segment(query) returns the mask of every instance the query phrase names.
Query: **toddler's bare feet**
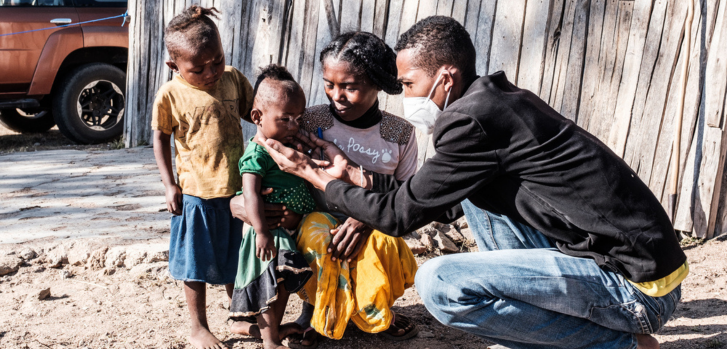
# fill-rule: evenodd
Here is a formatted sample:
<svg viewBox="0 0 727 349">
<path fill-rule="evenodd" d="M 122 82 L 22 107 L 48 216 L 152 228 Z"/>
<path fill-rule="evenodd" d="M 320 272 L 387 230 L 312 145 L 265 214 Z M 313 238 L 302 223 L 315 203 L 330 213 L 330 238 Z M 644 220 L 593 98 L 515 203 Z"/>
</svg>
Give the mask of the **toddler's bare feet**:
<svg viewBox="0 0 727 349">
<path fill-rule="evenodd" d="M 650 335 L 642 334 L 636 334 L 637 342 L 637 349 L 659 349 L 660 347 L 659 343 L 655 338 Z"/>
<path fill-rule="evenodd" d="M 258 325 L 249 322 L 243 321 L 236 321 L 232 323 L 230 330 L 232 333 L 244 335 L 251 336 L 258 339 L 262 338 Z M 295 323 L 287 323 L 280 326 L 278 331 L 279 335 L 279 340 L 283 341 L 282 340 L 289 336 L 293 334 L 299 333 L 303 333 L 301 326 Z"/>
<path fill-rule="evenodd" d="M 281 324 L 278 331 L 279 331 L 279 336 L 280 340 L 282 340 L 289 336 L 293 334 L 302 334 L 303 332 L 303 328 L 295 322 L 290 322 L 292 323 Z"/>
<path fill-rule="evenodd" d="M 194 347 L 198 349 L 227 349 L 228 347 L 214 336 L 209 330 L 203 327 L 196 328 L 198 329 L 193 329 L 189 340 Z"/>
<path fill-rule="evenodd" d="M 261 339 L 261 334 L 258 325 L 245 321 L 234 321 L 229 329 L 233 333 L 242 335 L 251 336 L 258 339 Z"/>
<path fill-rule="evenodd" d="M 264 342 L 263 344 L 263 348 L 266 349 L 290 349 L 290 348 L 279 343 L 271 343 L 273 342 L 268 343 Z"/>
</svg>

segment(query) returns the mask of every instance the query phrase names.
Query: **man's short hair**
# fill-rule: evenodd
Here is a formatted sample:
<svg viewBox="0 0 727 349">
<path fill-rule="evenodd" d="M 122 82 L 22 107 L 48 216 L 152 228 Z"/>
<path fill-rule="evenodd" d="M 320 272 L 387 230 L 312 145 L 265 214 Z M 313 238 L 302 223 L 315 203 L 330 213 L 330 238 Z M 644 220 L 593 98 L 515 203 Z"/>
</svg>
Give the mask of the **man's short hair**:
<svg viewBox="0 0 727 349">
<path fill-rule="evenodd" d="M 451 17 L 439 16 L 430 16 L 418 22 L 411 28 L 401 35 L 395 47 L 396 51 L 411 49 L 412 65 L 422 69 L 431 77 L 442 65 L 450 64 L 458 68 L 464 77 L 471 77 L 476 75 L 476 52 L 469 34 L 461 24 Z"/>
</svg>

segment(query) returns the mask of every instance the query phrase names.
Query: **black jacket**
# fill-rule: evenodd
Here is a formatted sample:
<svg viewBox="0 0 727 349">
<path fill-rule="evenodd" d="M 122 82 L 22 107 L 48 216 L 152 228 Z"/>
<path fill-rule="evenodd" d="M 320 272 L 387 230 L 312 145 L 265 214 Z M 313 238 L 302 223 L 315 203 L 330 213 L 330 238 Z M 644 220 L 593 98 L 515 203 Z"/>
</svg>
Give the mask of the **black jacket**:
<svg viewBox="0 0 727 349">
<path fill-rule="evenodd" d="M 509 217 L 537 229 L 556 242 L 558 249 L 568 255 L 594 259 L 601 267 L 617 271 L 633 282 L 653 281 L 670 274 L 686 261 L 686 257 L 681 249 L 672 226 L 662 206 L 649 189 L 625 163 L 598 139 L 559 114 L 530 91 L 519 89 L 508 81 L 503 72 L 475 80 L 460 99 L 449 106 L 436 121 L 433 137 L 436 154 L 424 164 L 417 174 L 406 182 L 398 183 L 391 176 L 375 175 L 374 191 L 370 191 L 339 181 L 330 182 L 325 191 L 329 208 L 354 217 L 391 236 L 401 236 L 438 218 L 466 198 L 480 208 Z"/>
</svg>

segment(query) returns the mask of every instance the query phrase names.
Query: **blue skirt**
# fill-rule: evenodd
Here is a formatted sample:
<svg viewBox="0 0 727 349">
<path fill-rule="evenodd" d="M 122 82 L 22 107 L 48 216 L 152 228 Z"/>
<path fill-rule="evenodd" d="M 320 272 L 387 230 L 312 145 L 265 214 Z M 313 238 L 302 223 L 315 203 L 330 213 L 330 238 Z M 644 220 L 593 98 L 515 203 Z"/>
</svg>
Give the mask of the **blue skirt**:
<svg viewBox="0 0 727 349">
<path fill-rule="evenodd" d="M 194 196 L 183 195 L 183 210 L 182 215 L 172 217 L 171 222 L 169 262 L 170 273 L 175 280 L 201 282 L 212 284 L 227 284 L 234 283 L 238 264 L 238 256 L 242 238 L 243 223 L 232 216 L 229 206 L 231 198 L 202 199 Z"/>
</svg>

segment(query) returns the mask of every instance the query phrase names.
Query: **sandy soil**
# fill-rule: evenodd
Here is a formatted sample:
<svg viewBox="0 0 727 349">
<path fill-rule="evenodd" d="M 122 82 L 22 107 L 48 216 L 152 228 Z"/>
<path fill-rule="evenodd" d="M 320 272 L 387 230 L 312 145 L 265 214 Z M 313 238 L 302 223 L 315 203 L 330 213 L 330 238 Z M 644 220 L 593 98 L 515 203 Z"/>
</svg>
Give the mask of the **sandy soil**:
<svg viewBox="0 0 727 349">
<path fill-rule="evenodd" d="M 17 272 L 0 278 L 0 348 L 191 348 L 187 341 L 187 312 L 181 284 L 168 278 L 165 262 L 139 265 L 131 270 L 118 269 L 113 275 L 104 275 L 104 270 L 97 271 L 66 265 L 61 269 L 45 268 L 41 263 L 32 261 Z M 727 259 L 723 256 L 727 246 L 727 235 L 703 244 L 686 247 L 692 271 L 690 276 L 683 284 L 683 298 L 674 317 L 657 335 L 664 349 L 689 348 L 723 348 L 727 342 Z M 324 340 L 320 348 L 365 348 L 380 347 L 403 348 L 486 348 L 488 344 L 479 338 L 444 327 L 428 314 L 414 288 L 410 289 L 396 304 L 396 310 L 415 319 L 422 331 L 418 337 L 404 343 L 392 343 L 373 335 L 363 333 L 351 324 L 341 341 Z M 210 287 L 208 298 L 208 313 L 212 331 L 233 348 L 260 348 L 262 343 L 254 339 L 231 334 L 226 323 L 226 299 L 223 287 Z M 294 319 L 300 308 L 301 301 L 294 295 L 286 313 L 286 320 Z M 51 288 L 51 297 L 41 301 L 37 299 L 38 290 Z M 420 256 L 420 263 L 428 258 Z"/>
<path fill-rule="evenodd" d="M 44 133 L 20 134 L 10 130 L 0 125 L 0 155 L 5 154 L 19 152 L 30 152 L 42 150 L 58 149 L 95 150 L 107 150 L 123 148 L 123 144 L 120 139 L 93 145 L 80 145 L 73 142 L 63 136 L 56 126 Z"/>
<path fill-rule="evenodd" d="M 187 341 L 188 315 L 181 284 L 169 279 L 166 262 L 148 258 L 132 265 L 126 257 L 129 267 L 110 268 L 102 263 L 97 268 L 66 265 L 51 269 L 46 259 L 37 257 L 22 265 L 17 272 L 0 277 L 0 348 L 191 348 Z M 2 177 L 0 192 L 0 240 L 18 242 L 0 244 L 0 257 L 17 256 L 23 248 L 41 246 L 50 257 L 59 246 L 69 249 L 71 245 L 120 243 L 133 245 L 111 247 L 118 250 L 147 248 L 160 253 L 168 242 L 168 216 L 160 212 L 164 198 L 155 186 L 159 186 L 149 151 L 120 151 L 113 152 L 90 151 L 70 168 L 65 161 L 48 173 L 36 172 L 31 168 L 17 178 L 10 176 Z M 683 285 L 683 299 L 674 316 L 657 335 L 664 349 L 689 348 L 727 348 L 727 234 L 708 242 L 693 241 L 685 246 L 692 272 Z M 393 343 L 360 331 L 351 324 L 341 341 L 324 340 L 319 348 L 486 348 L 488 343 L 474 336 L 444 327 L 429 315 L 414 289 L 410 289 L 395 305 L 397 311 L 413 318 L 422 330 L 417 338 L 401 343 Z M 229 333 L 227 321 L 227 301 L 223 287 L 211 287 L 208 293 L 208 314 L 212 330 L 232 348 L 261 348 L 260 341 Z M 13 135 L 0 128 L 0 161 L 12 161 L 14 168 L 28 158 L 10 152 L 31 151 L 42 146 L 29 137 Z M 89 172 L 80 178 L 93 179 L 94 194 L 89 195 L 63 171 Z M 293 320 L 300 311 L 301 300 L 292 295 L 285 320 Z M 36 137 L 54 137 L 59 144 L 42 149 L 66 149 L 75 147 L 51 131 Z M 36 177 L 59 176 L 59 181 L 49 184 L 42 181 L 27 189 L 29 174 Z M 134 180 L 117 177 L 105 171 L 134 172 Z M 38 301 L 37 293 L 50 287 L 50 297 Z M 68 213 L 56 215 L 60 209 L 51 206 L 68 205 Z M 53 157 L 54 152 L 42 152 L 31 158 L 36 161 L 39 156 Z M 134 159 L 131 169 L 120 157 Z M 144 224 L 136 227 L 138 218 L 144 216 Z M 138 205 L 124 210 L 118 205 Z M 418 258 L 422 264 L 432 255 Z M 7 146 L 16 138 L 20 145 Z M 109 168 L 95 166 L 101 162 Z"/>
</svg>

